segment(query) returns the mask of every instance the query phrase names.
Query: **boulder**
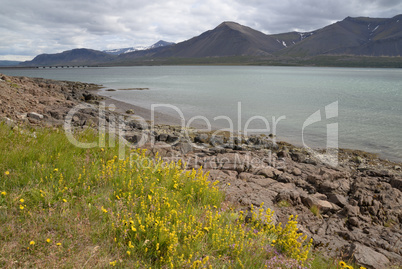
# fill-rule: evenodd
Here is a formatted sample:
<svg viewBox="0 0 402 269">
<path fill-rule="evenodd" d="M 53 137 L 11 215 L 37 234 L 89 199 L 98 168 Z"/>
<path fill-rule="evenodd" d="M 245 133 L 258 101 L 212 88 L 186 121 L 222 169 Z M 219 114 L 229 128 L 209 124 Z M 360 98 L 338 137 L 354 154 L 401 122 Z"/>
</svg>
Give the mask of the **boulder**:
<svg viewBox="0 0 402 269">
<path fill-rule="evenodd" d="M 210 140 L 210 144 L 215 147 L 223 146 L 224 142 L 224 137 L 222 136 L 213 136 Z"/>
<path fill-rule="evenodd" d="M 49 110 L 48 112 L 52 118 L 59 120 L 62 120 L 63 118 L 63 112 L 59 111 L 61 110 L 54 109 L 53 110 Z"/>
<path fill-rule="evenodd" d="M 338 184 L 330 180 L 326 180 L 320 184 L 319 187 L 319 191 L 323 193 L 330 193 L 337 189 L 338 188 Z"/>
<path fill-rule="evenodd" d="M 292 174 L 296 176 L 301 176 L 302 174 L 301 170 L 299 168 L 295 167 L 294 169 L 293 167 Z"/>
<path fill-rule="evenodd" d="M 209 134 L 202 133 L 204 134 L 200 134 L 195 137 L 194 140 L 195 143 L 208 143 L 209 136 L 207 135 Z"/>
<path fill-rule="evenodd" d="M 324 200 L 323 200 L 325 196 L 322 196 L 322 194 L 314 194 L 316 195 L 303 196 L 301 197 L 304 205 L 309 208 L 315 206 L 319 208 L 320 212 L 325 213 L 329 212 L 330 211 L 336 211 L 340 209 L 338 206 L 328 201 Z"/>
<path fill-rule="evenodd" d="M 360 222 L 358 218 L 356 217 L 350 217 L 347 222 L 348 222 L 351 226 L 358 227 L 360 226 Z"/>
<path fill-rule="evenodd" d="M 34 112 L 29 112 L 27 115 L 27 117 L 32 118 L 36 120 L 42 120 L 44 116 L 41 114 Z"/>
<path fill-rule="evenodd" d="M 98 100 L 99 97 L 97 95 L 87 92 L 85 92 L 81 95 L 83 95 L 85 101 L 89 101 Z"/>
<path fill-rule="evenodd" d="M 282 201 L 286 201 L 293 205 L 297 205 L 301 203 L 300 192 L 299 192 L 295 190 L 285 190 L 281 192 L 277 194 L 277 195 L 275 198 L 275 202 L 277 203 Z"/>
<path fill-rule="evenodd" d="M 157 139 L 157 140 L 162 142 L 167 141 L 168 137 L 168 134 L 162 133 L 161 135 L 160 133 Z"/>
<path fill-rule="evenodd" d="M 181 154 L 186 154 L 192 151 L 193 149 L 191 144 L 187 142 L 179 142 L 176 146 L 177 150 L 179 150 Z"/>
<path fill-rule="evenodd" d="M 254 176 L 254 177 L 249 178 L 248 182 L 252 182 L 262 187 L 263 188 L 267 188 L 271 186 L 272 184 L 276 183 L 276 181 L 272 179 L 268 178 L 259 177 Z"/>
<path fill-rule="evenodd" d="M 247 144 L 252 145 L 260 145 L 262 142 L 260 138 L 253 136 L 252 136 L 248 138 L 246 142 Z"/>
<path fill-rule="evenodd" d="M 281 151 L 277 153 L 277 157 L 280 158 L 285 158 L 289 156 L 288 152 L 285 150 L 283 151 Z"/>
<path fill-rule="evenodd" d="M 374 269 L 381 269 L 386 268 L 390 261 L 389 260 L 386 256 L 364 245 L 357 243 L 352 243 L 350 246 L 349 253 L 349 257 L 354 259 L 357 263 L 367 268 Z"/>
<path fill-rule="evenodd" d="M 305 154 L 298 152 L 294 152 L 290 153 L 291 158 L 293 161 L 301 163 L 305 161 L 306 159 L 306 158 Z"/>
<path fill-rule="evenodd" d="M 264 168 L 257 170 L 258 171 L 254 174 L 259 175 L 261 175 L 267 178 L 274 178 L 275 176 L 274 172 L 275 168 L 271 167 L 266 167 L 268 168 Z"/>
<path fill-rule="evenodd" d="M 347 205 L 348 204 L 347 199 L 347 198 L 339 194 L 334 194 L 332 193 L 328 195 L 328 201 L 333 203 L 341 207 L 343 207 Z"/>
<path fill-rule="evenodd" d="M 393 188 L 400 189 L 398 190 L 402 191 L 402 179 L 400 178 L 391 178 L 389 184 L 390 182 L 390 184 Z"/>
<path fill-rule="evenodd" d="M 179 136 L 173 135 L 168 135 L 167 139 L 166 140 L 167 143 L 172 144 L 170 143 L 175 143 L 179 140 Z"/>
<path fill-rule="evenodd" d="M 345 215 L 345 216 L 352 217 L 359 216 L 360 214 L 360 208 L 358 206 L 346 205 L 343 209 L 341 213 Z"/>
<path fill-rule="evenodd" d="M 129 142 L 135 144 L 136 144 L 140 142 L 142 138 L 142 135 L 140 134 L 132 134 L 134 135 L 126 136 L 125 139 Z"/>
</svg>

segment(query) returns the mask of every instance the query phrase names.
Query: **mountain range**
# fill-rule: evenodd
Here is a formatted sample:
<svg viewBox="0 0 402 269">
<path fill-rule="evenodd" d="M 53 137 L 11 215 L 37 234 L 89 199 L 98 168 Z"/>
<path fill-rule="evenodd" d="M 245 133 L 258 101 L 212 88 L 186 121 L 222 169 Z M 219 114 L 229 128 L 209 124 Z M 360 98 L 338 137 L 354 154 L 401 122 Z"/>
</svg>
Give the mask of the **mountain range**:
<svg viewBox="0 0 402 269">
<path fill-rule="evenodd" d="M 33 60 L 19 64 L 25 66 L 89 65 L 128 65 L 166 59 L 212 59 L 223 59 L 229 57 L 253 57 L 253 59 L 308 59 L 319 56 L 346 56 L 350 57 L 363 56 L 390 56 L 399 58 L 402 54 L 402 14 L 391 18 L 348 17 L 343 20 L 310 32 L 292 32 L 268 35 L 261 32 L 234 22 L 223 22 L 215 28 L 190 39 L 176 44 L 170 42 L 160 41 L 149 47 L 143 48 L 131 48 L 103 51 L 98 51 L 87 49 L 76 49 L 55 54 L 44 54 L 36 56 Z"/>
</svg>

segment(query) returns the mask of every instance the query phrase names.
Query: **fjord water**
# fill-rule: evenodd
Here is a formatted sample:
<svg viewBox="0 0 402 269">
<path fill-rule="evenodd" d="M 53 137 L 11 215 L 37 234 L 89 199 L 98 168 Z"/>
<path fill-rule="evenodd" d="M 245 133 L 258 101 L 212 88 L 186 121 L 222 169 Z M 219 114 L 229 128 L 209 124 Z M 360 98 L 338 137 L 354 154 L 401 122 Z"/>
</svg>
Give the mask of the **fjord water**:
<svg viewBox="0 0 402 269">
<path fill-rule="evenodd" d="M 304 143 L 311 147 L 326 148 L 328 124 L 338 123 L 339 146 L 343 148 L 351 148 L 380 154 L 382 157 L 397 161 L 402 161 L 402 69 L 343 68 L 293 67 L 218 66 L 149 66 L 147 67 L 125 67 L 50 69 L 0 69 L 0 73 L 11 75 L 19 75 L 96 83 L 118 91 L 101 91 L 106 96 L 150 109 L 151 104 L 169 104 L 177 107 L 188 119 L 194 116 L 203 116 L 209 119 L 213 127 L 219 129 L 231 127 L 228 120 L 218 116 L 226 116 L 232 120 L 234 131 L 239 130 L 238 124 L 240 120 L 240 131 L 244 131 L 247 120 L 254 116 L 260 116 L 268 121 L 270 130 L 260 131 L 266 133 L 272 133 L 273 122 L 277 120 L 276 131 L 277 139 L 302 145 L 302 128 L 309 116 L 316 112 L 320 114 L 321 120 L 307 126 L 304 130 Z M 329 119 L 325 106 L 338 103 L 338 114 Z M 252 120 L 248 128 L 266 128 L 261 118 Z M 158 107 L 158 111 L 178 116 L 178 112 L 172 108 Z M 150 90 L 136 91 L 118 90 L 129 88 L 149 88 Z M 205 122 L 198 119 L 199 124 Z"/>
</svg>

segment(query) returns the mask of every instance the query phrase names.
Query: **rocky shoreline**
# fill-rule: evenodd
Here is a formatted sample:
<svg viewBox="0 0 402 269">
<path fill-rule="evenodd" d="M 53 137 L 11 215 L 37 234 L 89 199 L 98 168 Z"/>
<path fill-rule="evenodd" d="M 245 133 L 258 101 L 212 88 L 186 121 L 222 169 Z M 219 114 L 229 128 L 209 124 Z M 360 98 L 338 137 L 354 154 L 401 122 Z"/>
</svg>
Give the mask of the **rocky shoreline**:
<svg viewBox="0 0 402 269">
<path fill-rule="evenodd" d="M 86 106 L 77 111 L 70 119 L 71 125 L 76 129 L 92 128 L 99 129 L 101 122 L 105 122 L 107 131 L 117 131 L 129 145 L 147 147 L 150 157 L 159 154 L 166 162 L 182 160 L 184 169 L 202 169 L 209 173 L 211 180 L 219 181 L 219 186 L 226 194 L 227 200 L 237 206 L 239 210 L 249 210 L 253 207 L 269 207 L 275 211 L 275 221 L 285 223 L 291 214 L 298 215 L 299 230 L 313 238 L 315 249 L 322 251 L 325 255 L 347 259 L 351 258 L 367 268 L 382 268 L 402 266 L 402 172 L 400 164 L 379 159 L 375 155 L 359 151 L 339 150 L 339 164 L 335 167 L 326 164 L 306 150 L 283 142 L 276 142 L 274 138 L 263 136 L 232 136 L 226 133 L 216 135 L 212 132 L 199 132 L 194 129 L 185 130 L 178 126 L 161 124 L 153 126 L 136 118 L 137 108 L 132 116 L 127 110 L 111 106 L 114 102 L 98 95 L 92 90 L 100 89 L 99 85 L 73 82 L 5 76 L 0 74 L 0 119 L 12 126 L 22 123 L 33 125 L 63 126 L 65 118 L 74 107 L 85 102 Z M 160 114 L 161 122 L 166 122 L 164 116 Z"/>
</svg>

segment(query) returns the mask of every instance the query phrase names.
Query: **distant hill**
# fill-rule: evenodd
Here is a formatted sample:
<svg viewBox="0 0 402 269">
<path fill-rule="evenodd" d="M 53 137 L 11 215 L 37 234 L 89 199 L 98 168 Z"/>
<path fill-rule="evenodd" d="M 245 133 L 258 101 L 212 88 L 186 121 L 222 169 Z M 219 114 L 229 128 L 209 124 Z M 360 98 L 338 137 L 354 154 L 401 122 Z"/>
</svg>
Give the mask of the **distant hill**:
<svg viewBox="0 0 402 269">
<path fill-rule="evenodd" d="M 18 61 L 12 61 L 4 60 L 0 60 L 0 66 L 6 67 L 7 66 L 16 66 L 20 64 L 22 62 Z"/>
<path fill-rule="evenodd" d="M 118 55 L 126 53 L 131 53 L 131 52 L 147 50 L 162 47 L 171 46 L 175 44 L 176 43 L 170 42 L 168 42 L 161 40 L 152 45 L 147 47 L 145 46 L 141 46 L 125 48 L 116 49 L 108 50 L 104 50 L 103 52 L 114 55 Z"/>
<path fill-rule="evenodd" d="M 177 44 L 166 42 L 162 40 L 147 48 L 131 48 L 109 51 L 98 51 L 87 49 L 76 49 L 55 54 L 40 54 L 31 61 L 20 63 L 24 66 L 69 65 L 127 65 L 147 63 L 151 62 L 161 64 L 165 63 L 183 62 L 183 59 L 190 59 L 186 63 L 200 59 L 206 59 L 210 62 L 219 63 L 219 57 L 227 63 L 228 57 L 242 57 L 241 62 L 256 63 L 264 61 L 268 64 L 297 65 L 305 63 L 309 65 L 314 65 L 314 59 L 320 59 L 318 64 L 327 64 L 330 60 L 316 57 L 321 56 L 341 56 L 352 61 L 361 56 L 402 56 L 402 14 L 391 18 L 348 17 L 343 20 L 317 30 L 309 32 L 293 32 L 268 35 L 246 26 L 233 22 L 223 22 L 215 28 L 190 39 Z M 361 62 L 370 62 L 369 66 L 375 66 L 375 60 L 366 60 L 359 58 L 357 65 Z M 393 61 L 392 66 L 400 66 L 399 61 L 399 57 Z M 336 58 L 343 66 L 346 61 Z M 232 63 L 236 63 L 236 58 L 232 58 Z M 250 62 L 243 58 L 250 57 Z M 384 62 L 382 58 L 377 60 Z"/>
<path fill-rule="evenodd" d="M 82 48 L 83 49 L 76 49 L 65 51 L 61 53 L 51 54 L 42 54 L 37 56 L 31 61 L 27 61 L 20 64 L 20 65 L 25 66 L 50 66 L 73 65 L 91 65 L 101 63 L 109 62 L 114 60 L 117 57 L 100 51 Z"/>
<path fill-rule="evenodd" d="M 234 22 L 224 22 L 214 29 L 206 32 L 189 40 L 179 43 L 154 55 L 156 57 L 217 57 L 243 55 L 268 55 L 285 47 L 276 41 L 275 39 L 261 32 Z"/>
<path fill-rule="evenodd" d="M 390 19 L 361 17 L 354 18 L 348 17 L 341 21 L 330 25 L 310 33 L 308 37 L 287 47 L 279 52 L 280 55 L 295 56 L 311 56 L 329 54 L 342 55 L 340 54 L 355 55 L 378 56 L 398 56 L 402 55 L 402 15 L 398 15 Z M 282 35 L 275 35 L 280 39 Z M 292 35 L 297 38 L 297 33 Z"/>
</svg>

